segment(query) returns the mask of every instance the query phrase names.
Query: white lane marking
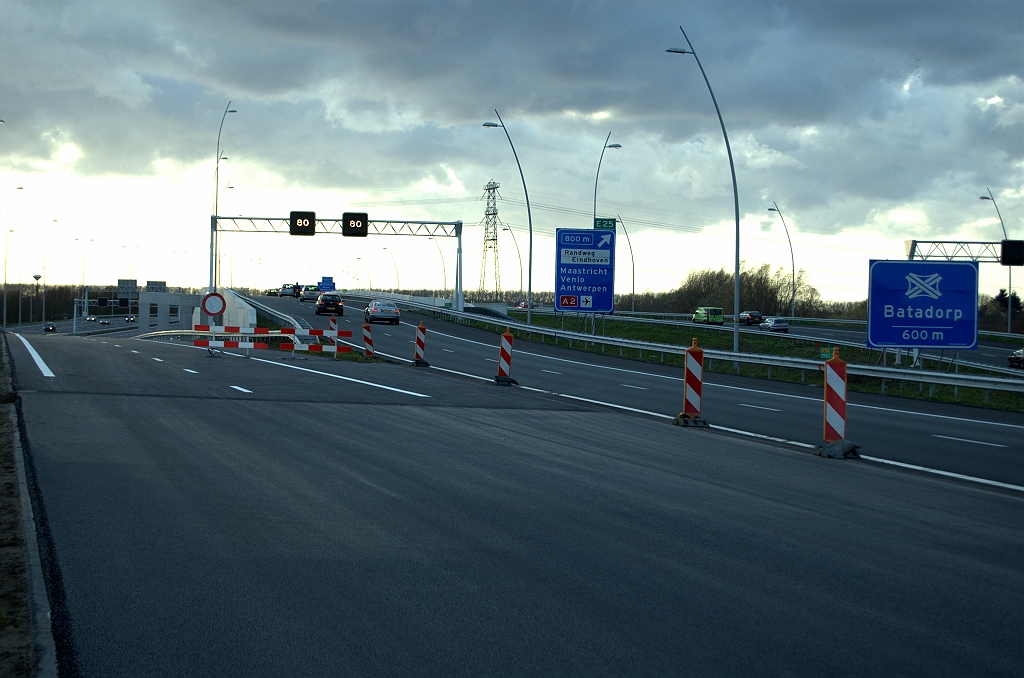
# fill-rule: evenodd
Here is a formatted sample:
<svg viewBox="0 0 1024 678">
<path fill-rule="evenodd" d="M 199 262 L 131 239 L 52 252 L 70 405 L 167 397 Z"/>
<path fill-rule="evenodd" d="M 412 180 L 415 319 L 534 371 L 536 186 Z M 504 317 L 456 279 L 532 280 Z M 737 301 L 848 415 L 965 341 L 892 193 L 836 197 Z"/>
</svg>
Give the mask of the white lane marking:
<svg viewBox="0 0 1024 678">
<path fill-rule="evenodd" d="M 490 362 L 494 362 L 496 363 L 499 362 L 495 359 L 490 358 L 486 358 L 484 359 Z"/>
<path fill-rule="evenodd" d="M 493 382 L 494 379 L 471 374 L 449 369 L 439 367 L 431 365 L 431 368 L 445 372 L 459 375 L 489 382 Z"/>
<path fill-rule="evenodd" d="M 198 372 L 187 368 L 183 368 L 183 371 L 185 371 L 192 374 L 198 374 Z"/>
<path fill-rule="evenodd" d="M 104 344 L 108 343 L 106 341 L 101 341 L 100 343 Z"/>
<path fill-rule="evenodd" d="M 246 393 L 253 393 L 252 391 L 235 385 L 231 385 L 230 388 Z"/>
<path fill-rule="evenodd" d="M 159 362 L 163 362 L 163 360 L 159 358 L 155 358 L 154 356 L 153 360 Z"/>
<path fill-rule="evenodd" d="M 649 390 L 649 389 L 645 387 L 641 387 L 627 384 L 618 384 L 621 386 L 627 388 L 639 390 Z"/>
<path fill-rule="evenodd" d="M 131 350 L 132 353 L 139 354 L 139 351 L 135 350 Z"/>
<path fill-rule="evenodd" d="M 116 347 L 120 348 L 122 346 L 118 345 L 115 344 L 114 347 Z"/>
<path fill-rule="evenodd" d="M 751 408 L 776 412 L 780 412 L 783 410 L 779 409 L 773 408 L 754 405 L 743 403 L 736 403 L 740 406 Z"/>
<path fill-rule="evenodd" d="M 810 449 L 816 449 L 815 445 L 785 439 L 731 428 L 712 424 L 709 424 L 709 428 L 728 432 L 754 438 L 784 443 Z"/>
<path fill-rule="evenodd" d="M 52 378 L 56 376 L 50 369 L 32 345 L 21 334 L 15 333 L 15 336 L 19 338 L 25 346 L 32 358 L 44 377 Z"/>
<path fill-rule="evenodd" d="M 955 473 L 901 462 L 868 456 L 860 455 L 860 458 L 871 461 L 935 474 L 974 482 L 1003 488 L 1021 492 L 1024 492 L 1024 486 L 1019 486 Z"/>
<path fill-rule="evenodd" d="M 848 407 L 856 407 L 864 409 L 880 410 L 893 413 L 906 414 L 965 422 L 1021 429 L 1024 429 L 1024 425 L 1017 425 L 958 417 L 920 412 L 916 412 L 883 407 L 856 404 L 848 403 Z"/>
<path fill-rule="evenodd" d="M 454 353 L 454 351 L 449 349 L 442 348 L 441 350 L 444 352 Z"/>
<path fill-rule="evenodd" d="M 994 447 L 1005 448 L 1008 446 L 1006 445 L 998 444 L 955 437 L 936 434 L 932 434 L 932 437 L 962 442 Z"/>
<path fill-rule="evenodd" d="M 331 373 L 277 362 L 254 357 L 250 359 L 255 361 L 287 368 L 311 373 L 377 388 L 423 398 L 430 398 L 431 396 L 415 392 L 366 381 Z"/>
<path fill-rule="evenodd" d="M 345 319 L 344 322 L 349 323 L 351 323 L 351 320 Z"/>
<path fill-rule="evenodd" d="M 676 417 L 659 413 L 620 405 L 566 394 L 558 393 L 553 393 L 553 395 L 575 400 L 582 401 L 643 414 L 656 417 L 668 419 L 673 419 Z"/>
<path fill-rule="evenodd" d="M 562 373 L 555 371 L 543 369 L 541 371 L 546 373 L 558 375 L 561 375 Z"/>
<path fill-rule="evenodd" d="M 384 332 L 383 334 L 388 337 L 391 337 L 392 335 L 388 333 Z"/>
</svg>

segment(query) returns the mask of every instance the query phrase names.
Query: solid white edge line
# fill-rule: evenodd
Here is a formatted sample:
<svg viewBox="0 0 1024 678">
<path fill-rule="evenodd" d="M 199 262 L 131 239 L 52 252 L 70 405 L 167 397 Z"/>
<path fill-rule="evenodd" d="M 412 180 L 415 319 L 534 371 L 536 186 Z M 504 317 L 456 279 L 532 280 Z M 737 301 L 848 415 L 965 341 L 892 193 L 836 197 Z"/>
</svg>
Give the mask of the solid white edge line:
<svg viewBox="0 0 1024 678">
<path fill-rule="evenodd" d="M 552 393 L 554 395 L 570 399 L 582 401 L 605 406 L 643 414 L 660 418 L 670 419 L 674 419 L 675 417 L 668 415 L 620 405 L 561 393 Z"/>
<path fill-rule="evenodd" d="M 785 439 L 731 428 L 713 424 L 709 424 L 709 428 L 754 438 L 787 444 L 809 449 L 816 449 L 817 446 L 810 444 Z"/>
<path fill-rule="evenodd" d="M 250 359 L 256 361 L 287 368 L 321 375 L 381 389 L 405 394 L 422 398 L 430 398 L 431 396 L 415 392 L 366 381 L 344 376 L 297 366 L 285 364 L 260 358 L 251 357 Z"/>
<path fill-rule="evenodd" d="M 932 437 L 949 440 L 968 443 L 1001 448 L 1009 447 L 1006 445 L 998 444 L 955 437 L 936 434 L 932 434 Z"/>
<path fill-rule="evenodd" d="M 870 461 L 940 475 L 1002 488 L 1020 492 L 1024 492 L 1024 486 L 1019 486 L 960 474 L 901 462 L 863 455 L 859 455 L 860 458 Z"/>
<path fill-rule="evenodd" d="M 471 374 L 449 369 L 435 366 L 431 365 L 431 369 L 439 370 L 445 372 L 459 375 L 485 381 L 492 382 L 494 381 L 494 379 Z"/>
<path fill-rule="evenodd" d="M 24 345 L 32 358 L 44 377 L 54 378 L 55 374 L 50 369 L 38 353 L 35 348 L 31 345 L 27 339 L 20 334 L 14 333 L 16 337 L 18 337 Z"/>
</svg>

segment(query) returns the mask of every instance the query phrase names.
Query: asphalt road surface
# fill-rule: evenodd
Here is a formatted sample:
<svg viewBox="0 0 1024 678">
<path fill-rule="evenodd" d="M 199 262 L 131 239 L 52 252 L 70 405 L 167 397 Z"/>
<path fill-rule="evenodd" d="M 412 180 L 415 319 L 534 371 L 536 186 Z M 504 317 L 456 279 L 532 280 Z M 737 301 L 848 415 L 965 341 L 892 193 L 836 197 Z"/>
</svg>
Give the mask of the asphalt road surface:
<svg viewBox="0 0 1024 678">
<path fill-rule="evenodd" d="M 850 392 L 848 396 L 847 437 L 861 446 L 861 454 L 1012 484 L 1024 487 L 1024 414 Z M 580 398 L 620 408 L 629 408 L 672 418 L 681 410 L 683 375 L 681 368 L 580 352 L 521 340 L 513 347 L 512 375 L 522 386 L 560 394 L 567 399 Z M 823 388 L 705 372 L 703 414 L 713 424 L 811 445 L 823 444 Z M 494 333 L 428 318 L 426 359 L 433 367 L 452 370 L 490 381 L 497 372 L 498 338 Z M 372 335 L 376 352 L 409 361 L 413 358 L 414 327 L 425 317 L 405 312 L 402 325 L 373 324 Z M 315 316 L 313 306 L 290 298 L 259 300 L 301 318 L 316 328 L 328 328 L 329 316 Z M 339 320 L 339 327 L 351 329 L 361 347 L 362 305 L 353 302 Z"/>
<path fill-rule="evenodd" d="M 286 356 L 269 350 L 249 359 L 182 346 L 127 338 L 46 336 L 31 340 L 50 378 L 16 337 L 9 337 L 38 492 L 62 587 L 50 587 L 65 676 L 454 675 L 1022 675 L 1024 664 L 1024 503 L 1017 493 L 852 460 L 838 461 L 713 431 L 681 429 L 654 417 L 525 389 L 506 388 L 439 370 Z M 412 353 L 406 340 L 393 335 L 394 349 Z"/>
</svg>

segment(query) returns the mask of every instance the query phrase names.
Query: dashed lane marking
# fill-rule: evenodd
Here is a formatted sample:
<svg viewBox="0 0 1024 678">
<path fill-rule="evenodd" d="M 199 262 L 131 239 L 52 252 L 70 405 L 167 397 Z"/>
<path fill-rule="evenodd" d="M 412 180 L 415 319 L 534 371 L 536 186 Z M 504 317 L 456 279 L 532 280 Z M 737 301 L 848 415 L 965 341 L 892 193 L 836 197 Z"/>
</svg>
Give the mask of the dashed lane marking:
<svg viewBox="0 0 1024 678">
<path fill-rule="evenodd" d="M 155 358 L 154 356 L 153 360 L 159 362 L 163 362 L 163 360 L 159 358 Z"/>
<path fill-rule="evenodd" d="M 955 437 L 936 434 L 932 434 L 932 437 L 949 440 L 993 447 L 1006 448 L 1007 445 L 991 443 Z"/>
<path fill-rule="evenodd" d="M 244 388 L 239 386 L 233 385 L 231 385 L 230 388 L 234 389 L 241 392 L 248 393 L 253 393 L 253 391 Z"/>
<path fill-rule="evenodd" d="M 541 371 L 546 373 L 558 375 L 561 375 L 562 373 L 555 371 L 543 369 Z"/>
<path fill-rule="evenodd" d="M 192 374 L 198 374 L 198 372 L 197 371 L 186 368 L 182 368 L 184 369 L 182 370 Z"/>
<path fill-rule="evenodd" d="M 132 353 L 139 354 L 139 351 L 135 350 L 131 350 Z"/>
<path fill-rule="evenodd" d="M 737 403 L 738 406 L 746 407 L 755 409 L 771 411 L 776 412 L 781 412 L 782 410 L 780 409 L 761 406 L 743 403 Z"/>
<path fill-rule="evenodd" d="M 639 390 L 649 390 L 649 389 L 645 387 L 641 387 L 627 384 L 620 384 L 620 386 L 627 388 Z"/>
<path fill-rule="evenodd" d="M 454 353 L 454 351 L 450 349 L 441 348 L 443 349 L 441 349 L 443 352 Z"/>
</svg>

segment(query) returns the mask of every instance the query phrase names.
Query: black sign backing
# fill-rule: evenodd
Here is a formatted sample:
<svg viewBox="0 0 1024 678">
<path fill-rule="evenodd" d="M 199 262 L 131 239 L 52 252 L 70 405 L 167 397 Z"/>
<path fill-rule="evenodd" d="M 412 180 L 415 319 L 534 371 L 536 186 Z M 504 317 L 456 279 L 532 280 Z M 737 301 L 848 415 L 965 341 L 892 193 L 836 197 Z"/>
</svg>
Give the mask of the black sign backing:
<svg viewBox="0 0 1024 678">
<path fill-rule="evenodd" d="M 316 221 L 315 212 L 310 212 L 292 211 L 290 214 L 290 222 L 289 229 L 290 235 L 296 235 L 311 236 L 315 234 L 315 229 Z"/>
<path fill-rule="evenodd" d="M 349 213 L 347 212 L 343 214 L 343 223 L 342 232 L 343 236 L 364 237 L 368 235 L 368 213 Z"/>
</svg>

